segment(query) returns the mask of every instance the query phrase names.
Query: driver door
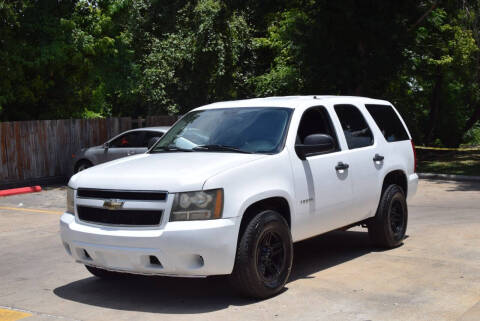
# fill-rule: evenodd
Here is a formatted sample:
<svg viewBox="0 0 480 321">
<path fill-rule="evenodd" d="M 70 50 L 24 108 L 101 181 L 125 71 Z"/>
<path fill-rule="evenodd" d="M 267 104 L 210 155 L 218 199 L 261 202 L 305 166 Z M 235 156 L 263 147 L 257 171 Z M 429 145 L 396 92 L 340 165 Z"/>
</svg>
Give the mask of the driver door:
<svg viewBox="0 0 480 321">
<path fill-rule="evenodd" d="M 307 157 L 305 160 L 301 160 L 296 154 L 291 156 L 293 166 L 297 200 L 297 223 L 297 239 L 302 239 L 314 236 L 343 226 L 348 224 L 349 211 L 351 210 L 352 182 L 349 169 L 337 169 L 338 163 L 342 162 L 348 165 L 349 159 L 345 152 L 341 150 L 330 116 L 326 108 L 320 106 L 307 109 L 302 116 L 297 133 L 297 143 L 302 143 L 306 136 L 313 134 L 328 134 L 334 139 L 336 146 L 335 150 L 329 153 Z"/>
</svg>

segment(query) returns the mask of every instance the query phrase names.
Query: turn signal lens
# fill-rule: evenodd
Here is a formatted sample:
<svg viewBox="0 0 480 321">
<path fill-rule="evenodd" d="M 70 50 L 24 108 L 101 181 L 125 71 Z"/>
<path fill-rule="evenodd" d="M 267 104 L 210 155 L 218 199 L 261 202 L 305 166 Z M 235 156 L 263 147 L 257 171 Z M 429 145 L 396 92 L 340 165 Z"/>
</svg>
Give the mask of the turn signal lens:
<svg viewBox="0 0 480 321">
<path fill-rule="evenodd" d="M 67 195 L 66 199 L 67 201 L 66 208 L 66 212 L 71 213 L 69 214 L 74 214 L 74 189 L 67 187 Z"/>
<path fill-rule="evenodd" d="M 214 218 L 220 218 L 222 213 L 223 207 L 223 191 L 222 189 L 218 189 L 216 195 L 215 205 L 214 214 Z"/>
</svg>

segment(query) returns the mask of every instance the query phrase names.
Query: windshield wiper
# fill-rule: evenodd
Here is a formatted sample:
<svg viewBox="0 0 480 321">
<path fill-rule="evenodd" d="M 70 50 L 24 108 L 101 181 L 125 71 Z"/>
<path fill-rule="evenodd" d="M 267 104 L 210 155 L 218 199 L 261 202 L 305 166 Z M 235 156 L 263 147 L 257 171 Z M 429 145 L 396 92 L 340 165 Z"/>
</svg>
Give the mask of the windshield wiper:
<svg viewBox="0 0 480 321">
<path fill-rule="evenodd" d="M 157 153 L 167 151 L 167 152 L 171 151 L 176 152 L 180 151 L 181 152 L 191 152 L 194 150 L 190 149 L 186 149 L 174 146 L 161 146 L 157 147 L 149 153 Z"/>
<path fill-rule="evenodd" d="M 216 144 L 212 144 L 208 145 L 200 145 L 193 148 L 194 151 L 225 151 L 241 153 L 252 154 L 252 152 L 247 151 L 239 149 L 234 147 Z"/>
</svg>

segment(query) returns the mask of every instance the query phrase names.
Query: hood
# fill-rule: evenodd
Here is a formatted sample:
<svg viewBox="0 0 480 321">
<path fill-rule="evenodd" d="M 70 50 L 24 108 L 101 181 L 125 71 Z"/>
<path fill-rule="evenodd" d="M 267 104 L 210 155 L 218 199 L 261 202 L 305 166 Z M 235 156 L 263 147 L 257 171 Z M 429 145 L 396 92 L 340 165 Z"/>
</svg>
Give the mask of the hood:
<svg viewBox="0 0 480 321">
<path fill-rule="evenodd" d="M 142 154 L 123 158 L 89 168 L 73 176 L 68 185 L 74 188 L 88 188 L 134 190 L 162 190 L 170 192 L 189 191 L 201 190 L 207 179 L 227 169 L 260 159 L 269 156 L 262 154 L 249 154 L 214 152 L 174 152 L 170 153 Z"/>
</svg>

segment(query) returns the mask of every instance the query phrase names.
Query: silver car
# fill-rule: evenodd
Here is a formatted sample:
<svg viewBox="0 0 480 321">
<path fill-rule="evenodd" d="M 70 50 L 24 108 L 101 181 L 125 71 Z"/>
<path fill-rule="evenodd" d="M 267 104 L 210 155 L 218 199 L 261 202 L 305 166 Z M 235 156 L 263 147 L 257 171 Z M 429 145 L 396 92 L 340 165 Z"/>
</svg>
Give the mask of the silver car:
<svg viewBox="0 0 480 321">
<path fill-rule="evenodd" d="M 84 148 L 74 155 L 73 161 L 74 167 L 73 166 L 74 174 L 92 166 L 127 156 L 146 152 L 149 146 L 152 146 L 163 134 L 167 132 L 170 127 L 161 126 L 163 127 L 148 127 L 129 130 L 118 135 L 112 138 L 100 146 Z"/>
</svg>

